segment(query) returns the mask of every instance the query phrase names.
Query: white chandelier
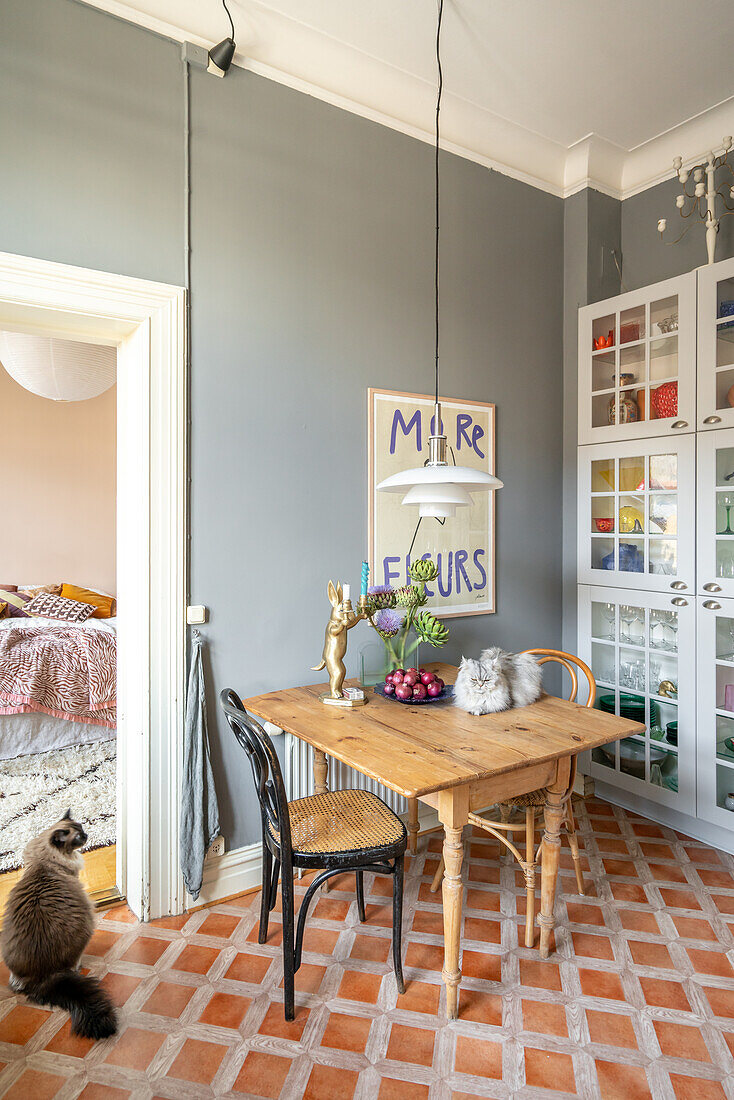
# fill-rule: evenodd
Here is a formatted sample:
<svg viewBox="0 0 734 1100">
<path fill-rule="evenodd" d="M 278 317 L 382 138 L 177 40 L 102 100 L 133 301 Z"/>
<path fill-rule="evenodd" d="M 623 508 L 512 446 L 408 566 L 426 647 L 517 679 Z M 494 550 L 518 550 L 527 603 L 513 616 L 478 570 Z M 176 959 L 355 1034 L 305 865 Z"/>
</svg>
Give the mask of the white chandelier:
<svg viewBox="0 0 734 1100">
<path fill-rule="evenodd" d="M 443 431 L 439 393 L 439 249 L 440 233 L 439 210 L 439 155 L 440 141 L 439 118 L 443 82 L 440 52 L 440 38 L 443 9 L 443 0 L 438 0 L 438 15 L 436 41 L 436 54 L 438 81 L 435 121 L 435 401 L 433 425 L 434 433 L 429 438 L 429 456 L 425 465 L 395 473 L 378 484 L 377 489 L 381 491 L 405 493 L 402 501 L 403 505 L 418 505 L 420 518 L 429 517 L 441 520 L 454 517 L 457 507 L 471 505 L 473 492 L 496 490 L 503 487 L 503 482 L 491 474 L 473 468 L 447 464 L 447 438 Z"/>
<path fill-rule="evenodd" d="M 56 401 L 83 401 L 100 395 L 114 384 L 116 375 L 116 348 L 44 336 L 6 331 L 0 331 L 0 363 L 15 381 L 25 389 L 41 397 Z"/>
</svg>

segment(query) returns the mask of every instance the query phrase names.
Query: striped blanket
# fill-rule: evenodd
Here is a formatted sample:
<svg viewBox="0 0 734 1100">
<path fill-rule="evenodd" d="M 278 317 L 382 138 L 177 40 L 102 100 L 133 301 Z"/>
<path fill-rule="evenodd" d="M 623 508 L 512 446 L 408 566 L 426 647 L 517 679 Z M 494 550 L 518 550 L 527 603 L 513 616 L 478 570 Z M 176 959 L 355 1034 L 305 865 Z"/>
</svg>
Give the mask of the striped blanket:
<svg viewBox="0 0 734 1100">
<path fill-rule="evenodd" d="M 87 631 L 77 625 L 30 621 L 15 624 L 0 633 L 0 714 L 18 714 L 40 712 L 64 719 L 112 728 L 116 728 L 116 640 L 114 635 L 97 631 Z"/>
</svg>

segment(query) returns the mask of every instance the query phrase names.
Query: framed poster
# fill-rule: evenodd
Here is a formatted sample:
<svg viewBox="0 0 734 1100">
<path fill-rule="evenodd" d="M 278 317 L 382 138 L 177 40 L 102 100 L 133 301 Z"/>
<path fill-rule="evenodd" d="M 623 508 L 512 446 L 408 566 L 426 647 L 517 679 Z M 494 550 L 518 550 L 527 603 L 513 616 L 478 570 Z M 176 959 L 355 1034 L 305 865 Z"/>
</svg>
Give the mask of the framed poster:
<svg viewBox="0 0 734 1100">
<path fill-rule="evenodd" d="M 403 493 L 377 492 L 376 485 L 397 471 L 423 465 L 428 455 L 428 439 L 433 418 L 434 400 L 431 396 L 372 389 L 368 389 L 369 504 L 369 541 L 372 584 L 398 586 L 409 582 L 407 570 L 411 560 L 429 556 L 438 566 L 438 578 L 428 586 L 428 606 L 439 611 L 442 617 L 495 612 L 495 492 L 476 492 L 471 506 L 457 508 L 455 516 L 442 521 L 432 518 L 422 518 L 413 544 L 419 517 L 417 507 L 402 506 Z M 494 403 L 441 399 L 443 426 L 448 439 L 448 461 L 494 474 L 495 452 L 495 408 Z"/>
</svg>

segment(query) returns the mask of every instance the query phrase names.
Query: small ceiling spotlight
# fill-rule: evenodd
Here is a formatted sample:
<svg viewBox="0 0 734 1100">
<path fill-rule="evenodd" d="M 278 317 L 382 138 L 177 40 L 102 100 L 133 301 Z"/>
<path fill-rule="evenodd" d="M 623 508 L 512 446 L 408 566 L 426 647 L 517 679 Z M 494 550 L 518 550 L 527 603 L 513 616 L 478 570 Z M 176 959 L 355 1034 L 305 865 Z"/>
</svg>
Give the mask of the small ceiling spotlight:
<svg viewBox="0 0 734 1100">
<path fill-rule="evenodd" d="M 209 60 L 207 68 L 208 72 L 223 78 L 231 66 L 234 57 L 236 46 L 234 39 L 235 31 L 233 20 L 225 0 L 221 0 L 230 22 L 231 28 L 231 36 L 222 40 L 209 51 L 208 56 Z"/>
</svg>

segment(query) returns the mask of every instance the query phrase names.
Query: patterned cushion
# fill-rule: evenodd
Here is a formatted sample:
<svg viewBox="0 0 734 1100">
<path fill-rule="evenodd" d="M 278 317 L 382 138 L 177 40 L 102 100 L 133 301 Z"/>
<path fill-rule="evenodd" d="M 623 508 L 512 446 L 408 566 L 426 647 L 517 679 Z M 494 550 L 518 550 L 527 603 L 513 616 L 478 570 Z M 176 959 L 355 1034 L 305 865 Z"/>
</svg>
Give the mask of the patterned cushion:
<svg viewBox="0 0 734 1100">
<path fill-rule="evenodd" d="M 48 594 L 39 594 L 31 602 L 26 605 L 26 612 L 27 616 L 41 617 L 72 622 L 82 622 L 91 617 L 95 609 L 91 605 Z"/>
<path fill-rule="evenodd" d="M 94 618 L 109 618 L 116 615 L 116 599 L 111 596 L 105 595 L 95 591 L 65 583 L 63 583 L 59 594 L 65 598 L 89 604 L 94 608 Z"/>
<path fill-rule="evenodd" d="M 8 606 L 7 602 L 0 601 L 0 619 L 5 619 Z"/>
<path fill-rule="evenodd" d="M 40 594 L 44 594 L 61 595 L 61 584 L 48 584 L 46 585 L 32 586 L 22 585 L 19 589 L 20 592 L 28 595 L 31 599 Z"/>
<path fill-rule="evenodd" d="M 31 600 L 31 596 L 18 592 L 13 586 L 9 589 L 0 589 L 0 601 L 7 603 L 6 617 L 19 618 L 29 617 L 26 608 Z"/>
</svg>

